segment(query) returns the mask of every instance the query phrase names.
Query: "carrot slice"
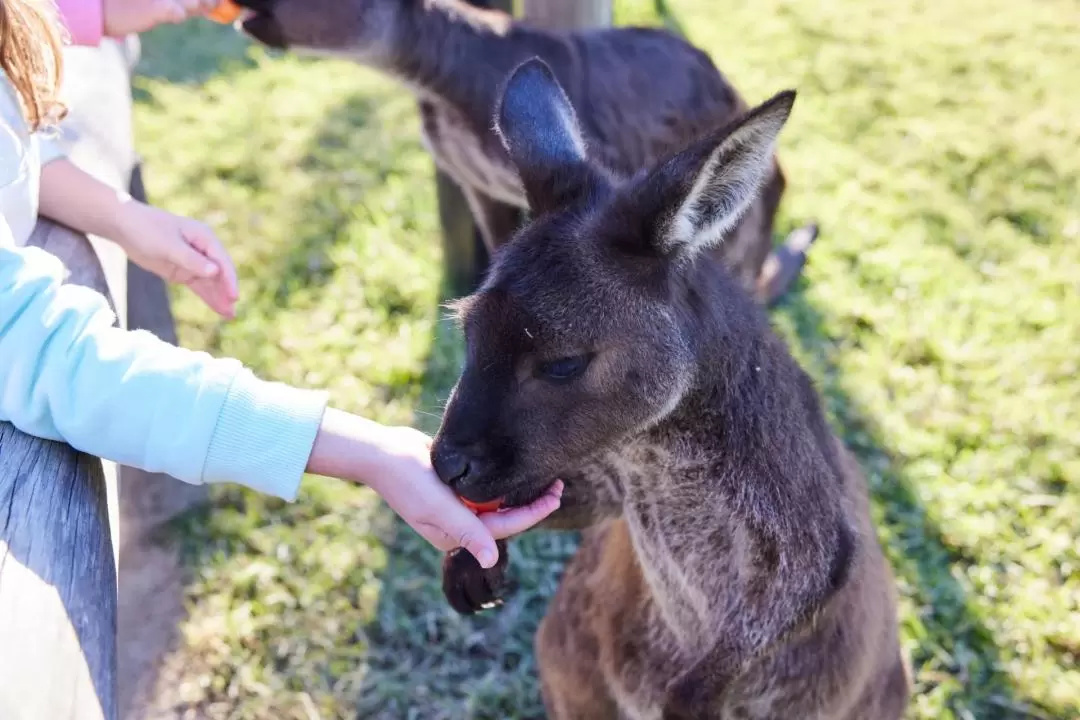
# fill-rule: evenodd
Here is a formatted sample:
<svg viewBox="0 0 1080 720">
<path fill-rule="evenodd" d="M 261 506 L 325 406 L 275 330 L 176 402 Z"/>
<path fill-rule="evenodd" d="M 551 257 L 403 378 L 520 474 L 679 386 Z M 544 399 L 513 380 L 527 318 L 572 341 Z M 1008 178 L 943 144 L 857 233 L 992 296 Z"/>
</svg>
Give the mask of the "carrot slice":
<svg viewBox="0 0 1080 720">
<path fill-rule="evenodd" d="M 478 515 L 484 513 L 495 512 L 502 506 L 502 498 L 497 498 L 493 500 L 484 502 L 473 502 L 463 498 L 459 498 L 465 506 Z"/>
<path fill-rule="evenodd" d="M 207 14 L 207 17 L 215 22 L 223 24 L 231 24 L 242 14 L 243 8 L 231 0 L 223 0 L 214 10 Z"/>
</svg>

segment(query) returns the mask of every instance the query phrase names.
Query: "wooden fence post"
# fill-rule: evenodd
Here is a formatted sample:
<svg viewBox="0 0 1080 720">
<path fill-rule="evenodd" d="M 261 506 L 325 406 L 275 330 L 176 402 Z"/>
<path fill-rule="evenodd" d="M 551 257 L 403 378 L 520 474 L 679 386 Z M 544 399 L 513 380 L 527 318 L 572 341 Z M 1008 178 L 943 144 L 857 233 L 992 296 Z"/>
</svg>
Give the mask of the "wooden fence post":
<svg viewBox="0 0 1080 720">
<path fill-rule="evenodd" d="M 443 243 L 445 272 L 449 291 L 454 297 L 468 294 L 479 286 L 489 261 L 488 253 L 474 222 L 466 200 L 461 190 L 449 176 L 437 169 L 435 178 Z M 513 0 L 467 0 L 470 4 L 513 12 Z"/>
<path fill-rule="evenodd" d="M 117 635 L 117 581 L 103 462 L 60 443 L 27 436 L 8 423 L 0 423 L 0 538 L 0 718 L 7 720 L 118 720 Z M 108 294 L 105 275 L 94 249 L 85 237 L 52 223 L 39 222 L 29 242 L 59 257 L 71 273 L 66 281 Z"/>
<path fill-rule="evenodd" d="M 613 18 L 612 0 L 524 0 L 523 18 L 538 27 L 560 31 L 609 26 Z"/>
</svg>

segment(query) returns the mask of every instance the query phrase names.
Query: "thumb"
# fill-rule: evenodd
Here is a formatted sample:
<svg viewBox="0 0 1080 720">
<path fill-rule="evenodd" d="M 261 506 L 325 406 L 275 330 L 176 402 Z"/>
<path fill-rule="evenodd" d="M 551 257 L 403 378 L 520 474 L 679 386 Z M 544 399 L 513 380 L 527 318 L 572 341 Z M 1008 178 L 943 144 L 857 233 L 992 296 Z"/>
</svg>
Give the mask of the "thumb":
<svg viewBox="0 0 1080 720">
<path fill-rule="evenodd" d="M 169 254 L 169 260 L 181 269 L 198 278 L 207 278 L 215 276 L 219 271 L 218 265 L 184 242 L 179 242 L 174 245 L 172 250 Z"/>
<path fill-rule="evenodd" d="M 458 534 L 458 545 L 471 553 L 484 569 L 493 567 L 498 561 L 499 554 L 494 538 L 481 521 L 470 513 L 467 527 Z"/>
<path fill-rule="evenodd" d="M 562 481 L 556 481 L 541 497 L 529 505 L 496 512 L 480 514 L 480 519 L 493 537 L 503 539 L 522 533 L 536 525 L 560 508 L 563 485 Z"/>
</svg>

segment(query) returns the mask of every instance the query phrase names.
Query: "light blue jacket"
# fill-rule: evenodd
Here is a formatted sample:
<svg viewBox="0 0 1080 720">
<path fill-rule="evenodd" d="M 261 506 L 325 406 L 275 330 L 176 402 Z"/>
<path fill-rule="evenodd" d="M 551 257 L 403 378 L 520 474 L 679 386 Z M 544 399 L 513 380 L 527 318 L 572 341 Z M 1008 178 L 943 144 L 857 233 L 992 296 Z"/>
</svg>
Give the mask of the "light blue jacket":
<svg viewBox="0 0 1080 720">
<path fill-rule="evenodd" d="M 28 134 L 7 81 L 0 73 L 0 417 L 30 435 L 64 441 L 82 451 L 129 466 L 167 474 L 189 483 L 235 482 L 289 500 L 295 498 L 327 401 L 325 393 L 298 389 L 258 379 L 237 361 L 175 347 L 144 331 L 127 331 L 114 327 L 115 317 L 103 295 L 82 287 L 61 284 L 66 270 L 57 258 L 39 249 L 22 247 L 36 214 L 40 158 L 37 139 Z"/>
</svg>

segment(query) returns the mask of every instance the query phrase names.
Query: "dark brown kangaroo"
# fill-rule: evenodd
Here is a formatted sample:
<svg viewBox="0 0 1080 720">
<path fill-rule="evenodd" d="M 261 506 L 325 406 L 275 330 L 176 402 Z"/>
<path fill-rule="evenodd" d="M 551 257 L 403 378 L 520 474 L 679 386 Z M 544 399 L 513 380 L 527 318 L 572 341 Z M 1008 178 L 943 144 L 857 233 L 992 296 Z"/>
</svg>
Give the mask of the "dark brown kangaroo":
<svg viewBox="0 0 1080 720">
<path fill-rule="evenodd" d="M 457 304 L 467 344 L 466 362 L 432 449 L 436 472 L 460 494 L 478 503 L 498 498 L 513 506 L 535 499 L 555 476 L 566 481 L 565 501 L 548 525 L 585 530 L 581 547 L 569 566 L 535 640 L 545 705 L 556 720 L 748 718 L 838 720 L 897 720 L 908 698 L 908 675 L 898 642 L 894 580 L 871 523 L 866 485 L 857 464 L 827 426 L 815 389 L 754 303 L 707 250 L 723 240 L 768 180 L 777 136 L 788 117 L 796 94 L 787 91 L 643 171 L 625 177 L 589 159 L 572 104 L 544 63 L 533 59 L 514 70 L 497 111 L 497 128 L 527 192 L 532 219 L 496 256 L 482 288 Z"/>
<path fill-rule="evenodd" d="M 492 127 L 492 113 L 500 87 L 511 70 L 529 57 L 541 57 L 555 73 L 582 119 L 581 136 L 590 157 L 614 171 L 627 175 L 654 164 L 695 137 L 712 132 L 746 109 L 745 103 L 704 53 L 664 30 L 625 28 L 576 33 L 551 33 L 524 26 L 499 11 L 481 10 L 456 0 L 239 0 L 256 13 L 242 24 L 249 35 L 270 46 L 344 55 L 387 72 L 405 82 L 419 96 L 424 139 L 437 164 L 462 187 L 489 251 L 503 245 L 519 226 L 520 210 L 527 207 L 526 191 Z M 770 259 L 774 218 L 786 183 L 778 164 L 772 161 L 763 191 L 715 249 L 740 281 L 763 302 L 775 301 L 798 275 L 817 231 L 813 226 L 796 231 Z"/>
</svg>

